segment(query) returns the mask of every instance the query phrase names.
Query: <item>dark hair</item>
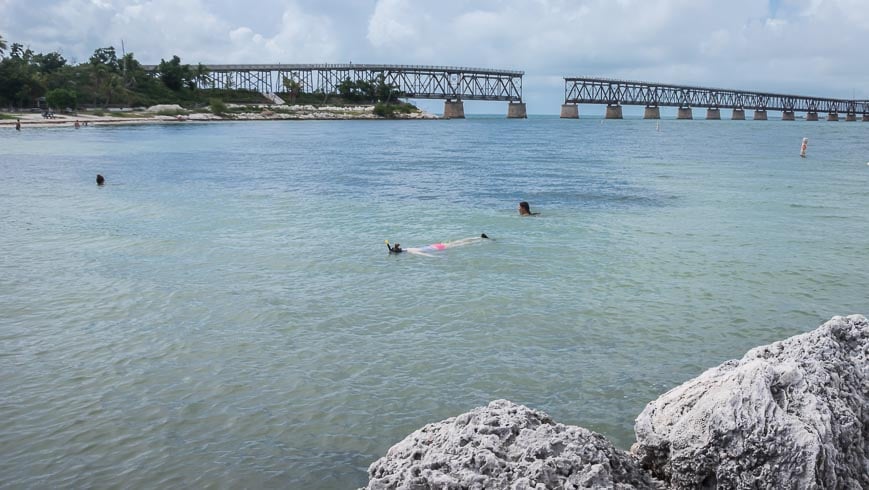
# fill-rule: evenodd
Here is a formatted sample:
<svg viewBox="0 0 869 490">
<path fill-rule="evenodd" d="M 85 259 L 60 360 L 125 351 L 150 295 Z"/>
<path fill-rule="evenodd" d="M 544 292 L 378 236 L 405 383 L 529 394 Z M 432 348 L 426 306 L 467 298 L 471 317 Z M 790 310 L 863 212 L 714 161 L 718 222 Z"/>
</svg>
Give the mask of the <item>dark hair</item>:
<svg viewBox="0 0 869 490">
<path fill-rule="evenodd" d="M 523 201 L 519 203 L 519 207 L 525 211 L 531 212 L 530 211 L 530 206 L 528 202 L 524 201 Z"/>
<path fill-rule="evenodd" d="M 96 179 L 97 186 L 98 185 L 103 185 L 105 181 L 104 177 L 100 174 L 97 174 Z"/>
</svg>

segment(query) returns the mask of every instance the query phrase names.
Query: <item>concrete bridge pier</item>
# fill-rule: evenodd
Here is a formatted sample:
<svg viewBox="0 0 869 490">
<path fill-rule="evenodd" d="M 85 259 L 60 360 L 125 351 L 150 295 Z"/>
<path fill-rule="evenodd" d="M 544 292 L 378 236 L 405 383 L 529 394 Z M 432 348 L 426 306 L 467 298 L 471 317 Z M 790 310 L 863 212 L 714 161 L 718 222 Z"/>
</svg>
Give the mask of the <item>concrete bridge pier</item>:
<svg viewBox="0 0 869 490">
<path fill-rule="evenodd" d="M 765 121 L 768 120 L 767 113 L 768 112 L 764 109 L 758 109 L 754 111 L 754 115 L 753 120 L 761 120 Z"/>
<path fill-rule="evenodd" d="M 646 106 L 644 112 L 644 119 L 660 119 L 660 108 L 657 106 Z"/>
<path fill-rule="evenodd" d="M 677 119 L 688 120 L 693 119 L 693 113 L 691 107 L 679 107 L 677 111 Z"/>
<path fill-rule="evenodd" d="M 623 119 L 622 107 L 617 104 L 613 105 L 608 105 L 606 109 L 606 113 L 605 118 L 608 119 Z"/>
<path fill-rule="evenodd" d="M 865 122 L 869 122 L 869 113 L 864 113 L 862 117 L 862 121 Z"/>
<path fill-rule="evenodd" d="M 815 111 L 808 111 L 806 115 L 806 121 L 818 121 L 819 119 L 818 113 Z"/>
<path fill-rule="evenodd" d="M 745 120 L 745 113 L 744 109 L 740 108 L 734 108 L 732 111 L 732 120 Z"/>
<path fill-rule="evenodd" d="M 828 121 L 839 121 L 839 117 L 838 112 L 834 111 L 832 111 L 828 113 L 827 118 Z"/>
<path fill-rule="evenodd" d="M 463 102 L 460 100 L 453 101 L 449 100 L 445 101 L 444 111 L 443 115 L 444 119 L 464 119 L 465 117 L 463 106 Z"/>
<path fill-rule="evenodd" d="M 575 119 L 579 119 L 579 115 L 578 104 L 562 104 L 561 109 L 560 117 L 562 118 Z"/>
<path fill-rule="evenodd" d="M 718 108 L 708 108 L 707 110 L 706 119 L 709 120 L 719 120 L 721 119 L 720 114 L 720 109 Z"/>
<path fill-rule="evenodd" d="M 781 116 L 782 121 L 795 121 L 795 115 L 794 111 L 790 111 L 786 110 L 782 112 L 782 118 Z"/>
<path fill-rule="evenodd" d="M 514 118 L 525 119 L 527 118 L 526 105 L 524 102 L 509 102 L 508 109 L 507 118 Z"/>
<path fill-rule="evenodd" d="M 856 113 L 850 113 L 850 112 L 846 114 L 845 122 L 854 122 L 857 120 L 856 115 Z"/>
</svg>

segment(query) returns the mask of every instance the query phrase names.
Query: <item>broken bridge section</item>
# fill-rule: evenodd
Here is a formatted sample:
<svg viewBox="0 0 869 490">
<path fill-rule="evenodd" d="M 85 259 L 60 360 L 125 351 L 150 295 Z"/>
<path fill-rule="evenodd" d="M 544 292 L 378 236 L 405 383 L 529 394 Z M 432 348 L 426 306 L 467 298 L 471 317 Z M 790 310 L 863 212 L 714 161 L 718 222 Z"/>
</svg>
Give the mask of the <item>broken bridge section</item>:
<svg viewBox="0 0 869 490">
<path fill-rule="evenodd" d="M 845 114 L 845 121 L 856 121 L 859 114 L 863 121 L 869 121 L 869 100 L 853 100 L 780 94 L 751 91 L 664 84 L 652 82 L 630 81 L 603 78 L 571 77 L 565 79 L 565 101 L 561 111 L 561 118 L 579 118 L 578 104 L 605 104 L 607 119 L 622 119 L 622 105 L 645 105 L 644 119 L 660 119 L 660 106 L 677 107 L 677 119 L 693 119 L 693 108 L 706 109 L 706 119 L 713 120 L 721 119 L 721 108 L 732 109 L 732 120 L 745 120 L 745 110 L 754 110 L 754 120 L 767 120 L 767 110 L 781 111 L 782 120 L 796 120 L 795 112 L 804 112 L 806 121 L 819 121 L 819 113 L 826 113 L 827 121 L 839 121 L 839 114 Z"/>
</svg>

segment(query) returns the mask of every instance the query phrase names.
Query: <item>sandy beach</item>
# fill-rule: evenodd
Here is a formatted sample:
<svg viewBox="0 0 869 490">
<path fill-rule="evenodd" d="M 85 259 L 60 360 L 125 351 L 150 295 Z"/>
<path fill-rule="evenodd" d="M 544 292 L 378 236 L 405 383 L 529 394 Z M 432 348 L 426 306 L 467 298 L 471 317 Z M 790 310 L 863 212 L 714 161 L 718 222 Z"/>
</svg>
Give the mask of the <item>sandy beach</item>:
<svg viewBox="0 0 869 490">
<path fill-rule="evenodd" d="M 222 116 L 206 112 L 193 112 L 177 115 L 163 115 L 153 108 L 137 111 L 119 111 L 96 115 L 84 112 L 75 114 L 57 114 L 52 118 L 44 118 L 41 113 L 14 113 L 0 112 L 15 119 L 0 119 L 0 128 L 15 129 L 16 119 L 20 121 L 23 128 L 68 127 L 74 128 L 77 120 L 82 127 L 97 125 L 169 124 L 174 123 L 235 121 L 294 120 L 369 120 L 384 119 L 373 114 L 373 106 L 323 106 L 301 105 L 275 107 L 275 106 L 255 106 L 259 111 L 233 113 Z M 408 114 L 396 113 L 393 119 L 440 119 L 437 115 L 420 111 Z M 177 106 L 166 106 L 161 110 L 176 110 L 180 113 L 185 111 Z"/>
</svg>

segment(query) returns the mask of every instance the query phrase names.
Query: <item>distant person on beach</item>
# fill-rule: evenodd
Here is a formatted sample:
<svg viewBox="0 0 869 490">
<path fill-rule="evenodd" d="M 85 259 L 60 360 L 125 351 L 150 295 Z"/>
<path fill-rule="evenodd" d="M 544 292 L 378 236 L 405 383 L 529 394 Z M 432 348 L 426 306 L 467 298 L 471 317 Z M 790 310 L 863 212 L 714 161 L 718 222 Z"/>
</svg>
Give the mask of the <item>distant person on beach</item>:
<svg viewBox="0 0 869 490">
<path fill-rule="evenodd" d="M 76 119 L 74 126 L 77 129 L 81 128 L 80 127 L 80 122 L 77 120 Z"/>
<path fill-rule="evenodd" d="M 20 119 L 17 119 L 16 122 L 15 129 L 19 131 L 21 130 L 21 126 Z"/>
<path fill-rule="evenodd" d="M 525 216 L 538 215 L 541 213 L 535 212 L 531 212 L 529 203 L 525 201 L 521 201 L 523 202 L 520 202 L 518 208 L 520 216 Z"/>
<path fill-rule="evenodd" d="M 96 178 L 96 182 L 98 186 L 103 186 L 105 182 L 105 178 L 100 174 L 97 174 Z"/>
</svg>

